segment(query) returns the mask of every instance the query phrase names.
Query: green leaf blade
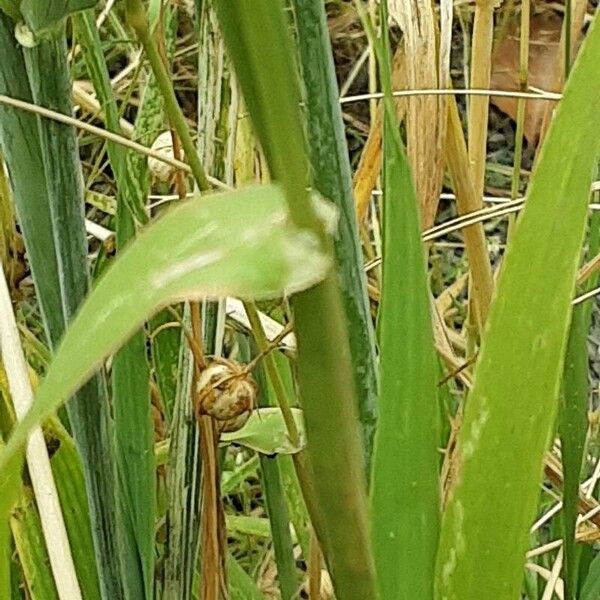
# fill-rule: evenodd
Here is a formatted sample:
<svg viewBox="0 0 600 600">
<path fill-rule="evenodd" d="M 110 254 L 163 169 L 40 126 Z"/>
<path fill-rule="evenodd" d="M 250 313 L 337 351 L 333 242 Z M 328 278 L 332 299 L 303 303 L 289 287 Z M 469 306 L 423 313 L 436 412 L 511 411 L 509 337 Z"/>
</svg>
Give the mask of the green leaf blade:
<svg viewBox="0 0 600 600">
<path fill-rule="evenodd" d="M 315 284 L 329 269 L 331 263 L 319 249 L 317 239 L 306 232 L 298 232 L 289 222 L 282 193 L 277 186 L 261 186 L 190 201 L 172 210 L 137 238 L 101 279 L 67 332 L 30 411 L 16 429 L 0 457 L 0 468 L 23 442 L 28 431 L 60 406 L 144 321 L 160 307 L 178 300 L 232 295 L 260 298 L 274 297 L 286 290 L 293 291 Z"/>
<path fill-rule="evenodd" d="M 561 368 L 566 346 L 575 278 L 584 234 L 590 185 L 600 137 L 600 100 L 597 93 L 598 65 L 600 58 L 600 27 L 596 17 L 570 77 L 561 104 L 558 108 L 530 186 L 528 198 L 507 253 L 475 374 L 474 386 L 468 400 L 458 444 L 459 460 L 456 483 L 444 516 L 437 568 L 437 597 L 452 599 L 477 597 L 509 599 L 518 597 L 529 528 L 536 508 L 543 455 L 552 432 L 556 414 Z"/>
<path fill-rule="evenodd" d="M 419 598 L 424 600 L 433 598 L 435 558 L 438 544 L 440 511 L 439 476 L 439 415 L 435 375 L 437 371 L 424 252 L 420 231 L 419 206 L 391 102 L 391 87 L 387 40 L 383 39 L 382 84 L 386 94 L 384 124 L 383 281 L 378 327 L 380 346 L 380 412 L 375 442 L 372 478 L 372 524 L 378 587 L 381 599 Z"/>
</svg>

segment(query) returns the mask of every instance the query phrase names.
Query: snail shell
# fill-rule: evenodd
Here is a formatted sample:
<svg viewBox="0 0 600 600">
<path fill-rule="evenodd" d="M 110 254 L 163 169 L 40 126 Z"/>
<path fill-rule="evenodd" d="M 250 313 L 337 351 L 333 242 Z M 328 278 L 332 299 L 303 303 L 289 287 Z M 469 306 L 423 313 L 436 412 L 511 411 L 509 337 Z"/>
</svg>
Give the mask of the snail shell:
<svg viewBox="0 0 600 600">
<path fill-rule="evenodd" d="M 203 370 L 198 380 L 196 389 L 197 399 L 197 414 L 202 415 L 209 415 L 218 422 L 219 431 L 225 432 L 238 430 L 244 425 L 255 405 L 258 388 L 255 382 L 243 366 L 230 360 L 222 359 L 217 359 Z"/>
</svg>

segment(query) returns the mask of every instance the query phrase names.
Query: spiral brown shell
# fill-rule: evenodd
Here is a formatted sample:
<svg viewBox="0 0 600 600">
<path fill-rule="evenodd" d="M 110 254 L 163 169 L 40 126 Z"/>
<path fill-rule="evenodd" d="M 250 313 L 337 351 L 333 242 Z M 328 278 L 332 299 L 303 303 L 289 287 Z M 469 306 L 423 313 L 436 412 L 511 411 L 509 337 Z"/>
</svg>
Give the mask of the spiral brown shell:
<svg viewBox="0 0 600 600">
<path fill-rule="evenodd" d="M 223 432 L 236 431 L 244 425 L 254 407 L 258 388 L 255 382 L 243 365 L 227 359 L 216 359 L 205 368 L 198 379 L 196 390 L 196 409 L 197 415 L 210 415 L 217 423 L 219 431 Z"/>
</svg>

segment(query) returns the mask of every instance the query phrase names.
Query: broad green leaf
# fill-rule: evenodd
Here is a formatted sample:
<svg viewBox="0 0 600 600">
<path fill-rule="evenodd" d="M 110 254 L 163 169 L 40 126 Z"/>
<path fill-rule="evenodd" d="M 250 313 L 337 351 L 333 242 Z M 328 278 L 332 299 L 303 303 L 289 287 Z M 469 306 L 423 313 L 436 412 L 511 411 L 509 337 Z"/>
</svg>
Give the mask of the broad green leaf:
<svg viewBox="0 0 600 600">
<path fill-rule="evenodd" d="M 31 31 L 36 34 L 42 31 L 50 28 L 56 25 L 72 13 L 91 8 L 97 4 L 98 0 L 21 0 L 20 5 L 21 16 Z"/>
<path fill-rule="evenodd" d="M 383 265 L 382 293 L 378 324 L 380 348 L 380 414 L 375 438 L 371 490 L 372 529 L 379 595 L 387 600 L 414 598 L 425 600 L 433 598 L 435 557 L 438 543 L 440 511 L 439 484 L 439 416 L 435 374 L 437 370 L 424 251 L 420 233 L 419 206 L 399 131 L 392 98 L 388 39 L 384 34 L 381 50 L 382 86 L 386 94 L 384 120 L 384 148 Z M 387 12 L 382 2 L 382 22 L 387 21 Z"/>
<path fill-rule="evenodd" d="M 576 272 L 584 236 L 592 174 L 600 145 L 600 72 L 600 25 L 595 17 L 566 86 L 531 181 L 526 202 L 507 251 L 474 376 L 474 386 L 468 399 L 458 443 L 456 480 L 444 515 L 436 575 L 437 596 L 450 600 L 488 598 L 513 600 L 519 596 L 529 529 L 538 503 L 543 456 L 552 435 L 557 410 L 560 379 L 568 334 Z"/>
<path fill-rule="evenodd" d="M 32 408 L 17 427 L 0 456 L 0 471 L 24 441 L 30 429 L 52 414 L 143 322 L 159 308 L 179 300 L 232 295 L 250 298 L 278 297 L 283 291 L 292 292 L 312 285 L 325 275 L 331 263 L 320 251 L 317 239 L 306 231 L 299 231 L 290 224 L 282 193 L 276 185 L 244 189 L 189 201 L 172 210 L 143 232 L 128 248 L 100 280 L 68 330 L 36 395 Z"/>
<path fill-rule="evenodd" d="M 295 408 L 291 408 L 301 439 L 301 447 L 295 447 L 289 440 L 285 423 L 279 408 L 259 408 L 253 412 L 244 426 L 238 431 L 221 434 L 220 439 L 221 443 L 233 443 L 241 445 L 266 455 L 283 454 L 294 454 L 302 450 L 305 445 L 305 436 L 302 410 Z"/>
<path fill-rule="evenodd" d="M 226 515 L 226 526 L 228 531 L 235 532 L 240 534 L 249 535 L 265 538 L 270 538 L 271 534 L 270 522 L 267 518 L 244 515 Z"/>
<path fill-rule="evenodd" d="M 259 589 L 257 584 L 246 572 L 232 555 L 228 553 L 227 560 L 227 568 L 230 581 L 230 596 L 231 600 L 264 600 L 264 596 Z"/>
<path fill-rule="evenodd" d="M 588 573 L 581 591 L 580 600 L 597 600 L 600 596 L 600 553 L 598 553 L 592 561 L 589 567 Z"/>
</svg>

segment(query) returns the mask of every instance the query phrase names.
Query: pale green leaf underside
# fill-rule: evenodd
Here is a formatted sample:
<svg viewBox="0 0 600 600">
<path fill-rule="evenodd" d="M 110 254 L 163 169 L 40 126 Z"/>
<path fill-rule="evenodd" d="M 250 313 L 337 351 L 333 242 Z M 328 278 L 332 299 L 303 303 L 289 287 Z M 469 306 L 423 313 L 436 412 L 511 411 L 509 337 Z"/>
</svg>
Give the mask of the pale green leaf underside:
<svg viewBox="0 0 600 600">
<path fill-rule="evenodd" d="M 220 439 L 221 443 L 235 443 L 249 448 L 266 455 L 283 454 L 293 454 L 302 450 L 306 444 L 306 438 L 302 410 L 295 408 L 291 409 L 300 437 L 301 442 L 298 447 L 293 445 L 288 435 L 286 426 L 280 408 L 260 408 L 253 412 L 244 426 L 236 432 L 222 433 Z"/>
<path fill-rule="evenodd" d="M 531 183 L 527 200 L 508 249 L 475 374 L 474 386 L 467 401 L 464 422 L 459 439 L 459 464 L 456 471 L 456 483 L 444 516 L 437 568 L 437 597 L 452 600 L 471 598 L 513 599 L 519 596 L 529 529 L 538 501 L 543 455 L 552 432 L 557 408 L 558 389 L 568 331 L 575 277 L 583 241 L 593 169 L 598 155 L 600 136 L 600 71 L 600 26 L 596 17 L 576 63 L 555 116 Z"/>
<path fill-rule="evenodd" d="M 36 395 L 33 407 L 15 430 L 6 447 L 0 454 L 0 470 L 4 467 L 31 429 L 49 416 L 85 382 L 110 354 L 117 350 L 144 321 L 161 307 L 180 300 L 234 296 L 255 299 L 277 297 L 284 291 L 293 292 L 313 285 L 325 275 L 330 266 L 330 259 L 322 254 L 316 238 L 306 231 L 299 231 L 290 223 L 283 194 L 278 186 L 268 185 L 192 199 L 174 209 L 149 227 L 127 248 L 93 290 L 68 330 Z"/>
</svg>

